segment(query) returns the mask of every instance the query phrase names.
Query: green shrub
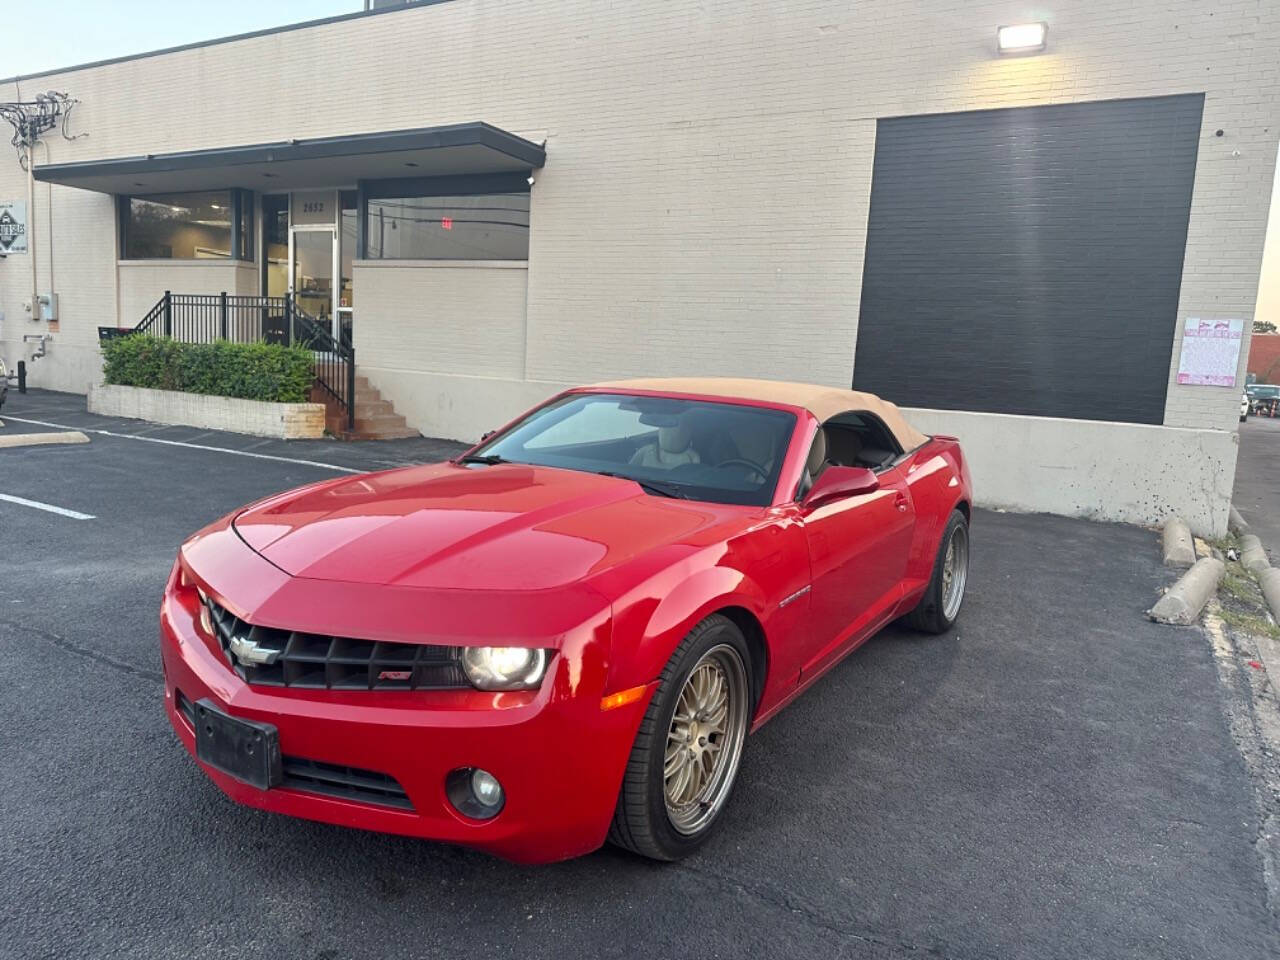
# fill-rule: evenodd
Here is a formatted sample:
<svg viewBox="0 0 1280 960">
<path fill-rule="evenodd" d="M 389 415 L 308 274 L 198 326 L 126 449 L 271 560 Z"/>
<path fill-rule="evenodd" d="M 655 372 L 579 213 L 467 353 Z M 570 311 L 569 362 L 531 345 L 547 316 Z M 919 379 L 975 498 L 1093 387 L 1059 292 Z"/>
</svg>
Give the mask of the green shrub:
<svg viewBox="0 0 1280 960">
<path fill-rule="evenodd" d="M 314 378 L 312 353 L 304 348 L 259 343 L 247 344 L 222 341 L 206 344 L 190 344 L 139 334 L 106 341 L 103 345 L 105 383 L 276 402 L 305 402 Z"/>
</svg>

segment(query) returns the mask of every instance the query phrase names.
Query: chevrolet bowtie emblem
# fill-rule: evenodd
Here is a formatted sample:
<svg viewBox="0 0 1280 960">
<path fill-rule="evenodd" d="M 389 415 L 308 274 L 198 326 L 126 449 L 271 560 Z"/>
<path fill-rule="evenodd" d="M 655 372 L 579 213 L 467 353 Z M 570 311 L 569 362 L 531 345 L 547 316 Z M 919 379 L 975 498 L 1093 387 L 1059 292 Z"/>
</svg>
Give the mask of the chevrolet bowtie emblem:
<svg viewBox="0 0 1280 960">
<path fill-rule="evenodd" d="M 266 647 L 247 637 L 233 635 L 229 642 L 230 651 L 243 663 L 254 665 L 273 664 L 282 651 L 274 648 Z"/>
</svg>

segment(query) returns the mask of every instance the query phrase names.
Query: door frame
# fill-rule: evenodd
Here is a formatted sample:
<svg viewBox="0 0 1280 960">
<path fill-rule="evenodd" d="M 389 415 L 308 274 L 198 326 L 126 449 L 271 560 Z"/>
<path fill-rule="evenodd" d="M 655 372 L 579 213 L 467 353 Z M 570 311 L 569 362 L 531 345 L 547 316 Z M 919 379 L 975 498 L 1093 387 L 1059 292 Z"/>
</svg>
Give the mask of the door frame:
<svg viewBox="0 0 1280 960">
<path fill-rule="evenodd" d="M 287 289 L 291 296 L 295 294 L 295 279 L 296 259 L 295 236 L 299 233 L 328 233 L 331 240 L 331 282 L 330 297 L 331 301 L 330 332 L 335 341 L 340 341 L 340 324 L 338 310 L 340 298 L 340 272 L 339 230 L 335 224 L 291 224 L 289 228 Z"/>
</svg>

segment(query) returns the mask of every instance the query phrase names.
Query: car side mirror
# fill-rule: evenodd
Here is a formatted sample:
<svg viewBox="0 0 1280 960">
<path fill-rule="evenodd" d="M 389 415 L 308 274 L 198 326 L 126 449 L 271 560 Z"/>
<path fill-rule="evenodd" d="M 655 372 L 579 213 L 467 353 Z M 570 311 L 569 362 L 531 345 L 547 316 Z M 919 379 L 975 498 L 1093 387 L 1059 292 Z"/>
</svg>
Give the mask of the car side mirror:
<svg viewBox="0 0 1280 960">
<path fill-rule="evenodd" d="M 828 465 L 820 474 L 802 501 L 802 505 L 807 511 L 823 504 L 847 497 L 874 492 L 879 489 L 879 478 L 870 468 Z"/>
</svg>

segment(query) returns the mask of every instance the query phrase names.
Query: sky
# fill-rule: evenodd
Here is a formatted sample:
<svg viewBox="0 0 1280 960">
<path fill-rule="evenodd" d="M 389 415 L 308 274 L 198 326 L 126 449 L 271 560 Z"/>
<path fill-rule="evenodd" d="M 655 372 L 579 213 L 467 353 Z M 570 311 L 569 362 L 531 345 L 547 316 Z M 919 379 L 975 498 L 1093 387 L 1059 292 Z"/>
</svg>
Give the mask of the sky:
<svg viewBox="0 0 1280 960">
<path fill-rule="evenodd" d="M 364 10 L 363 0 L 0 0 L 0 37 L 5 38 L 0 51 L 0 78 L 19 76 L 297 22 Z"/>
</svg>

